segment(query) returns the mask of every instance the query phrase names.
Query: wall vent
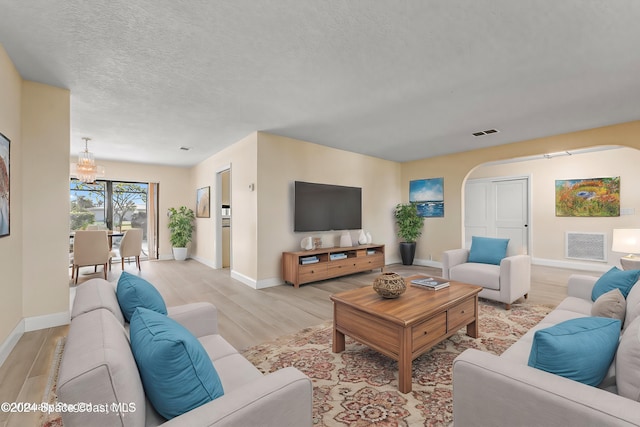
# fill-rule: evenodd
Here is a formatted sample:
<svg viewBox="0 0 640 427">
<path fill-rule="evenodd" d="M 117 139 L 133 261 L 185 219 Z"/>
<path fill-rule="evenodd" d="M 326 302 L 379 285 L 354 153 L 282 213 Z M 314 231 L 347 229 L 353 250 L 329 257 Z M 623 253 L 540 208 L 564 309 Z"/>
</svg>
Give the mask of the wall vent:
<svg viewBox="0 0 640 427">
<path fill-rule="evenodd" d="M 565 232 L 565 258 L 605 262 L 607 261 L 607 252 L 606 233 L 575 232 Z"/>
<path fill-rule="evenodd" d="M 482 136 L 491 134 L 500 132 L 496 129 L 487 129 L 489 130 L 480 131 L 472 133 L 473 136 Z"/>
</svg>

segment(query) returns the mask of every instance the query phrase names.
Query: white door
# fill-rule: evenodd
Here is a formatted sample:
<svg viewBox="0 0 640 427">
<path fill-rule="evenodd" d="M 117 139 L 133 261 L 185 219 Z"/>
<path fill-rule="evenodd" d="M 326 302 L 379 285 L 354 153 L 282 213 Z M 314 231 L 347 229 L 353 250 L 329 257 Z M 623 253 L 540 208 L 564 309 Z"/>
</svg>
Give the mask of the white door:
<svg viewBox="0 0 640 427">
<path fill-rule="evenodd" d="M 469 180 L 465 186 L 465 247 L 470 247 L 472 236 L 481 236 L 509 238 L 508 255 L 529 253 L 528 194 L 528 178 L 500 179 Z"/>
</svg>

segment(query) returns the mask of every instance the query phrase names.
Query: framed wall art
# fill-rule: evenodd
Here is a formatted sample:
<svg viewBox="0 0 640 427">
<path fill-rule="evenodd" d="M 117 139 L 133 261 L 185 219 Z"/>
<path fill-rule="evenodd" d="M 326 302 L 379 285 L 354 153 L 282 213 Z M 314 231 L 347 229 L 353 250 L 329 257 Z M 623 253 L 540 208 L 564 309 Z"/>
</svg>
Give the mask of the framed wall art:
<svg viewBox="0 0 640 427">
<path fill-rule="evenodd" d="M 417 205 L 419 215 L 423 217 L 444 217 L 444 193 L 443 189 L 444 177 L 435 178 L 416 180 L 410 181 L 409 197 L 409 201 Z"/>
<path fill-rule="evenodd" d="M 210 218 L 210 187 L 208 186 L 197 190 L 196 203 L 196 218 Z"/>
<path fill-rule="evenodd" d="M 0 133 L 0 237 L 9 236 L 10 232 L 10 140 Z"/>
<path fill-rule="evenodd" d="M 611 177 L 607 178 L 555 180 L 555 202 L 556 216 L 561 217 L 615 217 L 620 216 L 620 177 Z"/>
</svg>

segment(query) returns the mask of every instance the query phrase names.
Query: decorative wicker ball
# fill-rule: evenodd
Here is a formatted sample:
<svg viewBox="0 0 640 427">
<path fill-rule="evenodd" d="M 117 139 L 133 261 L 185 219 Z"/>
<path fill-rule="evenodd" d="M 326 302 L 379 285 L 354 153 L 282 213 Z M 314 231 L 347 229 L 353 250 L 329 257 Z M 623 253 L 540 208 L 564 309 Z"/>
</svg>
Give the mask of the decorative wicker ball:
<svg viewBox="0 0 640 427">
<path fill-rule="evenodd" d="M 402 276 L 393 272 L 384 272 L 373 281 L 373 289 L 381 296 L 385 298 L 397 298 L 406 291 L 406 284 Z"/>
</svg>

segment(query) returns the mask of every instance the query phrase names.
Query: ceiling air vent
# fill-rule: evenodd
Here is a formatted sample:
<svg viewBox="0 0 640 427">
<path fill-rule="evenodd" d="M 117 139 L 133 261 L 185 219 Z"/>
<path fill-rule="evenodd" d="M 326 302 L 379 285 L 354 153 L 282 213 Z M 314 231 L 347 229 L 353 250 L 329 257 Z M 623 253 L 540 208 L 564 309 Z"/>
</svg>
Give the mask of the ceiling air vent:
<svg viewBox="0 0 640 427">
<path fill-rule="evenodd" d="M 474 131 L 473 136 L 479 137 L 478 136 L 490 135 L 488 134 L 498 133 L 499 131 L 495 129 L 490 129 L 486 130 L 477 132 L 475 132 Z"/>
</svg>

